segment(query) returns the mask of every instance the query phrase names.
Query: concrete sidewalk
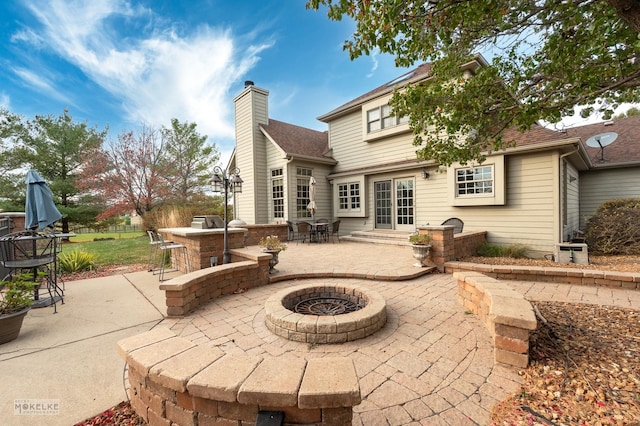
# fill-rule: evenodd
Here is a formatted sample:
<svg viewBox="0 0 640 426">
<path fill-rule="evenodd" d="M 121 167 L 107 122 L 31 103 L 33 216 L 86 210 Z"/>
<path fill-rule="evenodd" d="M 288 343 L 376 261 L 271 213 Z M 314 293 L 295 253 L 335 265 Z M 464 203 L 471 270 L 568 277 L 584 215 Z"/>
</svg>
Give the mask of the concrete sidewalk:
<svg viewBox="0 0 640 426">
<path fill-rule="evenodd" d="M 133 283 L 136 274 L 131 274 L 68 282 L 65 291 L 65 304 L 58 304 L 58 312 L 54 314 L 52 307 L 32 309 L 25 318 L 19 338 L 0 346 L 0 375 L 2 382 L 0 389 L 0 425 L 70 425 L 97 414 L 127 398 L 124 390 L 123 377 L 124 364 L 116 350 L 116 341 L 149 330 L 163 319 L 161 312 Z M 45 400 L 59 404 L 55 413 L 44 415 L 33 415 L 21 414 L 14 404 L 19 400 L 29 403 Z"/>
<path fill-rule="evenodd" d="M 464 309 L 456 304 L 454 279 L 448 274 L 436 274 L 415 277 L 422 271 L 412 266 L 411 247 L 384 246 L 356 243 L 314 245 L 290 244 L 288 250 L 281 254 L 274 279 L 297 278 L 302 273 L 318 277 L 329 277 L 331 273 L 348 273 L 373 279 L 362 284 L 383 292 L 391 308 L 389 329 L 364 345 L 352 344 L 343 351 L 357 357 L 364 402 L 356 408 L 358 424 L 400 424 L 407 419 L 421 418 L 426 423 L 449 424 L 462 416 L 485 420 L 491 402 L 517 386 L 515 373 L 503 367 L 493 367 L 489 333 L 477 319 L 464 314 Z M 238 300 L 227 297 L 185 319 L 164 319 L 165 306 L 164 295 L 158 288 L 158 277 L 146 271 L 66 283 L 65 304 L 59 304 L 57 315 L 51 307 L 31 310 L 25 320 L 20 336 L 14 341 L 0 346 L 0 425 L 72 425 L 97 414 L 127 398 L 123 382 L 124 362 L 115 350 L 117 341 L 161 325 L 199 342 L 209 341 L 220 330 L 214 320 L 222 312 L 234 327 L 246 324 L 261 337 L 262 342 L 247 336 L 238 339 L 230 350 L 279 352 L 294 349 L 306 352 L 308 348 L 286 343 L 281 348 L 263 329 L 260 314 L 263 300 L 268 294 L 294 282 L 285 281 L 238 295 Z M 520 289 L 531 301 L 553 296 L 557 300 L 635 307 L 640 306 L 640 292 L 619 289 L 528 283 L 519 283 Z M 59 403 L 58 413 L 45 415 L 16 414 L 16 400 L 52 400 Z M 236 308 L 239 300 L 254 304 L 245 314 Z M 223 346 L 229 345 L 233 335 L 220 337 Z M 481 390 L 467 397 L 470 387 Z M 474 402 L 478 395 L 484 396 L 478 403 Z M 453 356 L 459 363 L 446 361 Z M 417 380 L 421 375 L 432 381 Z M 257 246 L 242 250 L 257 251 Z"/>
</svg>

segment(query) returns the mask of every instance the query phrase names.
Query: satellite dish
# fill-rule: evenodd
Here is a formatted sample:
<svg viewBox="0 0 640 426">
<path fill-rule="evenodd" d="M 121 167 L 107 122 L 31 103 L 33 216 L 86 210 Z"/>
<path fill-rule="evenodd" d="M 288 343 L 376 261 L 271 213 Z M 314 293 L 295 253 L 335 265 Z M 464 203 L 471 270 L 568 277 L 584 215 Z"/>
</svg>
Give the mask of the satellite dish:
<svg viewBox="0 0 640 426">
<path fill-rule="evenodd" d="M 614 132 L 604 132 L 606 133 L 601 133 L 588 138 L 586 141 L 586 145 L 593 148 L 601 148 L 601 157 L 600 161 L 605 162 L 604 153 L 604 148 L 614 142 L 617 138 L 618 134 Z"/>
</svg>

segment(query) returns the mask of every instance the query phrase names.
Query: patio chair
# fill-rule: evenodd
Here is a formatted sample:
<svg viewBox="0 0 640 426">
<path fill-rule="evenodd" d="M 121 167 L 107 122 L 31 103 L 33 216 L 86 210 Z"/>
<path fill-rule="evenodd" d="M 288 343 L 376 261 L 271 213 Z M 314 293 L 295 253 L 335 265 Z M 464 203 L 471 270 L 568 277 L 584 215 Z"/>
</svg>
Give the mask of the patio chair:
<svg viewBox="0 0 640 426">
<path fill-rule="evenodd" d="M 329 220 L 325 218 L 320 218 L 315 221 L 316 225 L 316 229 L 318 233 L 318 238 L 320 238 L 325 241 L 328 241 L 328 236 L 330 231 L 329 228 Z M 322 226 L 318 227 L 317 224 L 326 224 L 326 226 Z"/>
<path fill-rule="evenodd" d="M 159 270 L 157 261 L 158 255 L 158 250 L 161 243 L 156 232 L 148 229 L 147 233 L 150 240 L 148 262 L 148 272 L 154 272 Z M 173 241 L 163 240 L 165 244 L 173 244 Z"/>
<path fill-rule="evenodd" d="M 450 218 L 446 220 L 441 224 L 444 225 L 453 225 L 454 227 L 454 234 L 461 233 L 462 233 L 464 224 L 462 220 L 454 217 L 455 218 Z"/>
<path fill-rule="evenodd" d="M 171 269 L 167 269 L 166 266 L 167 262 L 171 261 L 173 263 L 172 258 L 174 251 L 181 251 L 183 256 L 187 273 L 190 272 L 190 268 L 187 247 L 183 244 L 165 242 L 161 234 L 158 233 L 156 234 L 159 244 L 158 246 L 162 253 L 160 269 L 159 281 L 164 281 L 164 276 L 165 272 L 169 272 L 178 270 L 177 266 Z"/>
<path fill-rule="evenodd" d="M 329 233 L 328 237 L 331 238 L 332 242 L 334 242 L 334 236 L 337 237 L 339 243 L 340 242 L 339 237 L 339 232 L 340 220 L 337 220 L 333 222 L 329 228 Z"/>
<path fill-rule="evenodd" d="M 295 226 L 292 221 L 286 220 L 287 228 L 288 226 L 288 231 L 287 240 L 289 241 L 293 241 L 295 238 L 296 234 L 296 230 Z"/>
<path fill-rule="evenodd" d="M 296 245 L 302 239 L 303 243 L 307 241 L 307 237 L 311 242 L 311 226 L 309 223 L 305 222 L 300 222 L 296 224 L 297 231 L 296 240 Z"/>
</svg>

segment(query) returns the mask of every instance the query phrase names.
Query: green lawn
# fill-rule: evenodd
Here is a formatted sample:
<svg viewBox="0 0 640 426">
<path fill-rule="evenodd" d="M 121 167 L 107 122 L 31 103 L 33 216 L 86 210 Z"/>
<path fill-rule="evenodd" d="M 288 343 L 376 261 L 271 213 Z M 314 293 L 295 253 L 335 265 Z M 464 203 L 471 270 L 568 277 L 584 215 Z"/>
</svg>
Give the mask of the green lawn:
<svg viewBox="0 0 640 426">
<path fill-rule="evenodd" d="M 95 254 L 96 266 L 117 265 L 126 265 L 140 263 L 146 264 L 148 260 L 149 248 L 149 240 L 148 236 L 137 233 L 122 233 L 120 238 L 107 233 L 99 234 L 81 234 L 76 237 L 71 237 L 70 243 L 63 243 L 62 249 L 62 253 L 67 253 L 77 249 Z M 113 240 L 93 241 L 94 238 L 117 238 Z M 91 238 L 84 238 L 89 235 Z"/>
<path fill-rule="evenodd" d="M 147 238 L 149 237 L 141 232 L 104 232 L 100 233 L 88 233 L 76 234 L 76 236 L 70 238 L 71 241 L 75 243 L 81 243 L 91 241 L 95 239 L 102 239 L 106 238 L 123 239 L 137 238 L 143 235 Z"/>
</svg>

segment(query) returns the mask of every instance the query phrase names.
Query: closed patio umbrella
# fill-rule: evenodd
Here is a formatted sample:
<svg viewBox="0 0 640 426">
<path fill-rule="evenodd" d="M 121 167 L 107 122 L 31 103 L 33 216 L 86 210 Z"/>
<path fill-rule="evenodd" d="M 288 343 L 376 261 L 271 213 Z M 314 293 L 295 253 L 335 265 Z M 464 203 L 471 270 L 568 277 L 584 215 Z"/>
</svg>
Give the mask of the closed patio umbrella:
<svg viewBox="0 0 640 426">
<path fill-rule="evenodd" d="M 311 212 L 312 216 L 312 220 L 313 220 L 316 209 L 317 211 L 316 200 L 316 181 L 314 177 L 311 177 L 309 183 L 309 195 L 310 201 L 307 206 L 307 210 Z"/>
<path fill-rule="evenodd" d="M 52 225 L 63 217 L 55 205 L 53 199 L 53 195 L 45 180 L 34 170 L 29 170 L 26 176 L 26 182 L 27 186 L 25 212 L 25 229 L 30 230 L 41 230 Z"/>
</svg>

